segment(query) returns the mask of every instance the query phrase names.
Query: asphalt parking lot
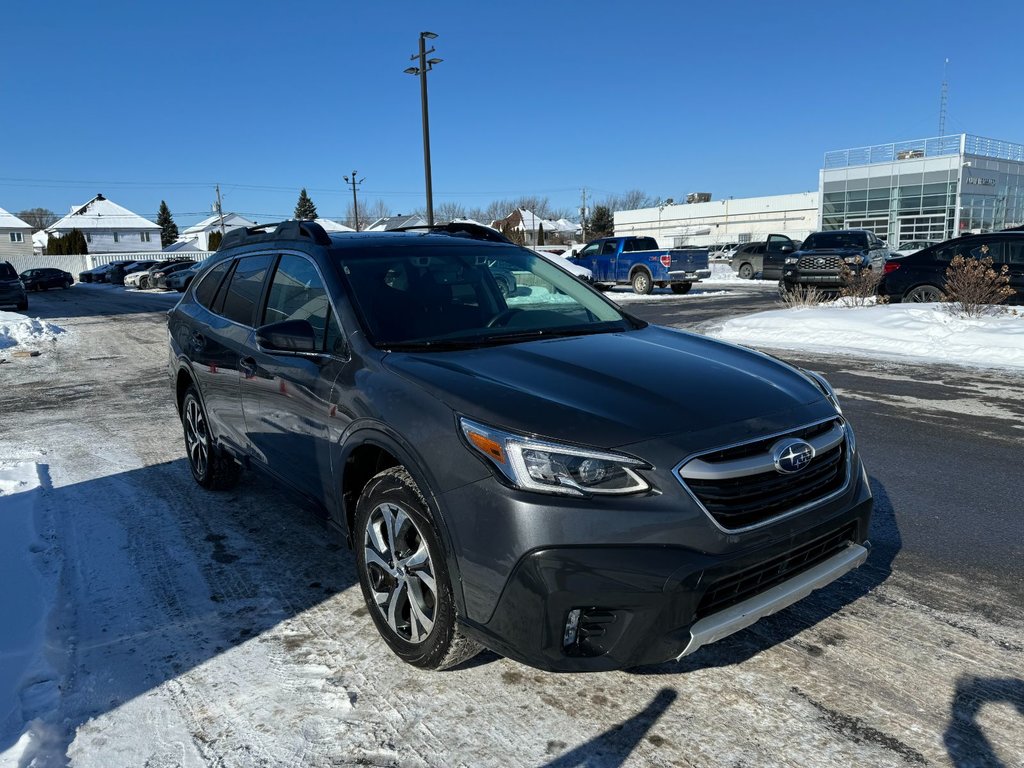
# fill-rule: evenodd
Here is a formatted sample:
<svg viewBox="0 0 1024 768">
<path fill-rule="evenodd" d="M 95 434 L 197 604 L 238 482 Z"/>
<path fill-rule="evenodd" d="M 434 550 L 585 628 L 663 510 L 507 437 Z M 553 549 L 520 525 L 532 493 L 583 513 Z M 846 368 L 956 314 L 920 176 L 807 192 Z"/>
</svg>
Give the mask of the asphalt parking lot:
<svg viewBox="0 0 1024 768">
<path fill-rule="evenodd" d="M 210 494 L 194 486 L 166 379 L 166 310 L 177 296 L 130 292 L 105 286 L 78 286 L 33 296 L 30 314 L 54 321 L 71 332 L 38 357 L 12 359 L 0 368 L 0 460 L 35 460 L 48 470 L 35 510 L 47 534 L 41 566 L 60 572 L 58 711 L 38 713 L 73 766 L 337 765 L 456 766 L 1024 766 L 1024 546 L 1020 468 L 1024 463 L 1024 408 L 1020 376 L 997 371 L 779 355 L 829 376 L 857 433 L 876 499 L 868 564 L 800 603 L 677 663 L 623 672 L 589 675 L 545 674 L 487 653 L 446 673 L 423 673 L 393 658 L 367 618 L 350 553 L 279 489 L 252 473 L 230 494 Z M 627 310 L 647 320 L 700 331 L 732 314 L 774 308 L 774 294 L 739 285 L 723 295 L 630 303 Z"/>
</svg>

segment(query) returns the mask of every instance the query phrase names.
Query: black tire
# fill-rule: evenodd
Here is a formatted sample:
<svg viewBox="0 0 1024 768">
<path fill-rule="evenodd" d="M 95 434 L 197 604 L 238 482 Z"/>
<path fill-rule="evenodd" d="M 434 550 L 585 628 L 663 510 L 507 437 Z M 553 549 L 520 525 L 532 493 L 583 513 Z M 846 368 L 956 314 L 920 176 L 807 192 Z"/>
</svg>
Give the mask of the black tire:
<svg viewBox="0 0 1024 768">
<path fill-rule="evenodd" d="M 678 283 L 671 283 L 671 289 L 674 294 L 682 295 L 687 293 L 691 290 L 692 286 L 692 282 L 682 282 Z"/>
<path fill-rule="evenodd" d="M 16 306 L 16 311 L 28 311 L 28 303 L 27 298 L 23 301 L 19 302 Z"/>
<path fill-rule="evenodd" d="M 744 263 L 739 266 L 738 275 L 741 279 L 745 279 L 747 280 L 752 279 L 755 273 L 753 267 L 750 263 Z"/>
<path fill-rule="evenodd" d="M 65 280 L 63 284 L 63 289 L 69 289 L 72 285 L 72 281 L 70 280 Z"/>
<path fill-rule="evenodd" d="M 509 279 L 503 276 L 499 276 L 496 282 L 500 293 L 503 298 L 507 298 L 511 296 L 515 293 L 516 289 L 514 285 L 510 285 Z"/>
<path fill-rule="evenodd" d="M 937 286 L 931 285 L 921 285 L 913 288 L 906 293 L 903 298 L 903 302 L 908 303 L 941 302 L 944 297 L 942 291 Z"/>
<path fill-rule="evenodd" d="M 635 293 L 641 295 L 649 295 L 653 289 L 653 282 L 650 274 L 644 269 L 637 269 L 631 277 L 631 281 L 632 287 Z"/>
<path fill-rule="evenodd" d="M 235 486 L 239 479 L 241 468 L 235 461 L 217 448 L 209 431 L 207 417 L 202 403 L 194 386 L 189 386 L 182 401 L 181 415 L 188 461 L 193 477 L 200 486 L 210 490 L 226 490 Z"/>
<path fill-rule="evenodd" d="M 405 662 L 424 669 L 441 670 L 457 665 L 477 654 L 482 646 L 460 634 L 457 627 L 454 597 L 442 546 L 428 508 L 416 484 L 404 467 L 397 466 L 379 473 L 368 482 L 358 499 L 352 536 L 356 551 L 357 571 L 367 608 L 379 633 L 393 652 Z"/>
</svg>

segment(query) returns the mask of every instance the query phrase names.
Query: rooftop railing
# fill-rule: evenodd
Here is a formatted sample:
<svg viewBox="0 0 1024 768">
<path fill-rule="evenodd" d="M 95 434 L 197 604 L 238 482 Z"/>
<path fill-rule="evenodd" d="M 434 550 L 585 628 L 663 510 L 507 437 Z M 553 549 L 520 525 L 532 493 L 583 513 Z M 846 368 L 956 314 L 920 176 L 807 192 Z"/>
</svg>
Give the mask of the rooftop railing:
<svg viewBox="0 0 1024 768">
<path fill-rule="evenodd" d="M 829 169 L 921 158 L 954 155 L 963 153 L 998 159 L 1024 162 L 1024 145 L 985 138 L 967 134 L 952 135 L 825 152 L 824 168 Z"/>
</svg>

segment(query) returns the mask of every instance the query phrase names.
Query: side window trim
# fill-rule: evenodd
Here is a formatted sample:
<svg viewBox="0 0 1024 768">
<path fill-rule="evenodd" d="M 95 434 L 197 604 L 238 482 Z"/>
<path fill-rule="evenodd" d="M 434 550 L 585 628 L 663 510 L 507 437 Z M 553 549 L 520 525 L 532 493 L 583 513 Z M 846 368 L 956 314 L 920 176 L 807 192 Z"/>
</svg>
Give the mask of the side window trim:
<svg viewBox="0 0 1024 768">
<path fill-rule="evenodd" d="M 220 317 L 224 317 L 223 310 L 223 306 L 227 292 L 227 290 L 238 264 L 239 258 L 233 259 L 216 292 L 210 304 L 209 310 Z"/>
</svg>

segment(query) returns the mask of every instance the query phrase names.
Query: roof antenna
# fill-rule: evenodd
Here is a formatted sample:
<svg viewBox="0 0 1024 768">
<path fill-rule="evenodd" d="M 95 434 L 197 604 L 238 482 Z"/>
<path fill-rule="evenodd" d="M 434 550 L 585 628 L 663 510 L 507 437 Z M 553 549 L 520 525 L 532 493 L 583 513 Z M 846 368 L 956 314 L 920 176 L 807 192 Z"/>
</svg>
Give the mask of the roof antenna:
<svg viewBox="0 0 1024 768">
<path fill-rule="evenodd" d="M 948 97 L 948 84 L 946 74 L 949 61 L 948 57 L 944 60 L 943 75 L 943 79 L 941 87 L 939 123 L 939 137 L 945 137 L 945 127 Z"/>
</svg>

